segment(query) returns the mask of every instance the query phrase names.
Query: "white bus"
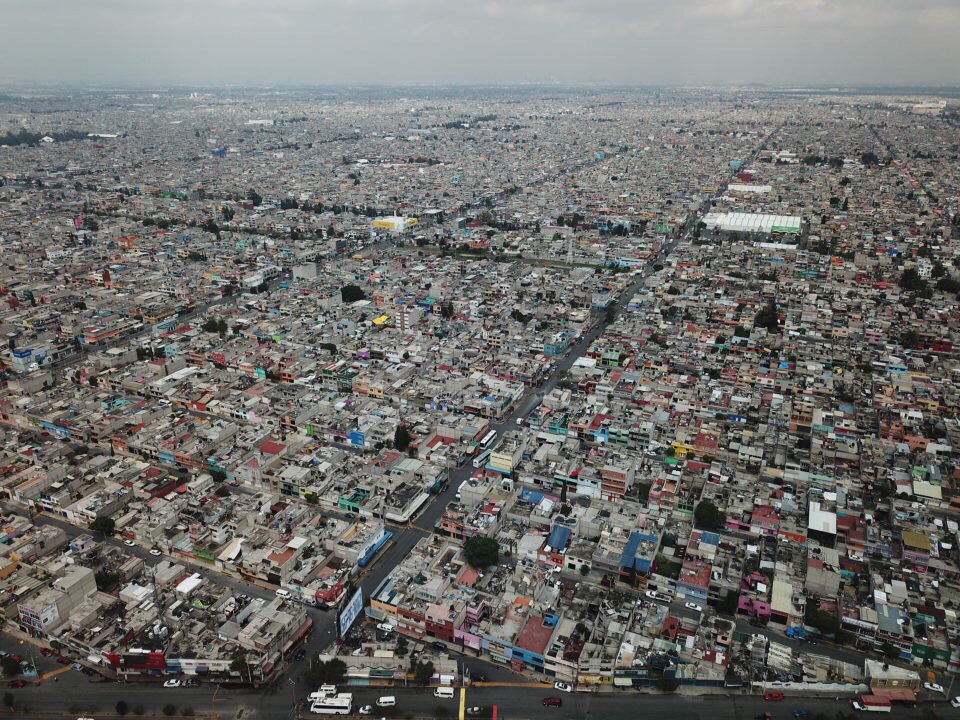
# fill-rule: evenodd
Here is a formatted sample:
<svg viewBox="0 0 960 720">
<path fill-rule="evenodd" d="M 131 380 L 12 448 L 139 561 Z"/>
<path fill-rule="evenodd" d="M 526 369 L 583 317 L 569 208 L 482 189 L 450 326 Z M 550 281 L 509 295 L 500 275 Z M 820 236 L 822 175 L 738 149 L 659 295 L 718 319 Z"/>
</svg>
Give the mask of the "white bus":
<svg viewBox="0 0 960 720">
<path fill-rule="evenodd" d="M 485 450 L 491 447 L 495 440 L 498 434 L 496 430 L 492 430 L 487 433 L 477 446 L 479 452 L 480 451 Z"/>
<path fill-rule="evenodd" d="M 486 450 L 481 453 L 473 460 L 473 464 L 475 468 L 480 468 L 484 466 L 492 454 L 492 450 Z"/>
<path fill-rule="evenodd" d="M 338 714 L 347 715 L 352 713 L 352 694 L 341 694 L 336 696 L 321 698 L 312 703 L 310 709 L 311 713 L 318 714 Z"/>
</svg>

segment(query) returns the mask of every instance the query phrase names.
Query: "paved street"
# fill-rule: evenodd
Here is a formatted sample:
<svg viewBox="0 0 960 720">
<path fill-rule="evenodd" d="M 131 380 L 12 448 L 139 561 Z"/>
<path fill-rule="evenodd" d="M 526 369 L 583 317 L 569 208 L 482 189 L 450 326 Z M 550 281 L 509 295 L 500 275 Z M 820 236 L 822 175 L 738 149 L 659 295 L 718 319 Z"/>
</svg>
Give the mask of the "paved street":
<svg viewBox="0 0 960 720">
<path fill-rule="evenodd" d="M 286 717 L 297 700 L 312 691 L 304 676 L 305 662 L 295 662 L 273 687 L 259 691 L 220 690 L 215 684 L 169 691 L 156 683 L 118 684 L 89 677 L 35 654 L 41 677 L 52 672 L 42 684 L 16 690 L 17 697 L 32 710 L 32 716 L 75 707 L 89 715 L 110 710 L 119 698 L 155 711 L 170 701 L 182 708 L 228 715 L 242 708 L 256 708 L 263 717 Z M 597 695 L 563 695 L 563 708 L 544 709 L 541 698 L 559 694 L 549 685 L 531 685 L 529 679 L 481 659 L 463 657 L 461 663 L 473 673 L 482 672 L 495 687 L 484 686 L 467 689 L 466 707 L 497 705 L 510 717 L 589 717 L 597 712 L 614 717 L 650 717 L 678 711 L 696 717 L 750 718 L 772 705 L 752 697 L 643 696 L 616 691 Z M 516 428 L 516 419 L 524 417 L 552 390 L 644 286 L 657 264 L 665 262 L 678 244 L 688 239 L 696 224 L 722 190 L 703 201 L 698 214 L 690 217 L 679 237 L 669 240 L 638 274 L 631 276 L 608 310 L 596 317 L 541 383 L 527 388 L 506 416 L 490 425 L 501 435 Z M 412 523 L 392 526 L 394 538 L 357 580 L 367 598 L 420 539 L 430 532 L 448 504 L 455 500 L 457 488 L 476 471 L 470 459 L 451 471 L 446 489 L 431 498 Z M 372 703 L 380 694 L 397 694 L 399 711 L 433 716 L 438 705 L 456 711 L 460 701 L 439 701 L 424 689 L 400 689 L 385 691 L 358 690 L 358 704 Z M 336 636 L 335 613 L 306 608 L 315 626 L 305 645 L 308 655 L 329 649 Z M 860 653 L 826 644 L 815 645 L 783 637 L 782 633 L 765 629 L 760 632 L 799 651 L 809 651 L 859 664 L 863 661 Z M 268 599 L 274 597 L 273 589 L 259 587 L 199 563 L 192 566 L 234 591 Z M 812 702 L 789 700 L 776 706 L 777 716 L 801 707 L 831 713 L 847 705 L 821 700 Z M 106 542 L 152 566 L 164 558 L 151 555 L 146 548 L 125 546 L 121 539 L 111 538 Z M 72 538 L 86 531 L 57 518 L 39 514 L 35 522 L 61 527 Z M 29 646 L 5 636 L 0 646 L 24 656 Z M 683 616 L 696 616 L 681 601 L 672 601 L 671 612 Z M 198 316 L 215 305 L 235 301 L 237 297 L 217 299 L 194 310 Z M 748 634 L 759 631 L 741 617 L 735 620 L 738 631 Z M 365 253 L 382 251 L 384 242 L 367 246 Z M 747 159 L 751 160 L 777 129 L 773 130 Z M 8 509 L 24 513 L 23 509 L 6 504 Z"/>
</svg>

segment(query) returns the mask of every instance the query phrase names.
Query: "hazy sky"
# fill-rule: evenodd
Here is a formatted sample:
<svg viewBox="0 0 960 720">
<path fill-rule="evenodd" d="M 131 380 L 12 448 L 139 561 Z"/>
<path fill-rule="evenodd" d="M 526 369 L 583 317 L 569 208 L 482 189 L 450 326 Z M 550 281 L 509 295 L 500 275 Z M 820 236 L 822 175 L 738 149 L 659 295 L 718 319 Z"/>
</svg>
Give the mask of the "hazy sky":
<svg viewBox="0 0 960 720">
<path fill-rule="evenodd" d="M 160 84 L 293 83 L 337 84 L 567 82 L 697 84 L 751 82 L 790 84 L 960 84 L 960 0 L 0 0 L 0 83 Z"/>
</svg>

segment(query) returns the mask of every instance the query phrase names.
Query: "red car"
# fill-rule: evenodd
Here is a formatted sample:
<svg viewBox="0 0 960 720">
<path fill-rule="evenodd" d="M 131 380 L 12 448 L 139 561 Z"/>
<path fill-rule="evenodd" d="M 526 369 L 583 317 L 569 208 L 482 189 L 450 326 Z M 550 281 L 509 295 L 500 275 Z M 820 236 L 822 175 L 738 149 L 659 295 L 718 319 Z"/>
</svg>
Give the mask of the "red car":
<svg viewBox="0 0 960 720">
<path fill-rule="evenodd" d="M 13 680 L 8 683 L 8 688 L 20 688 L 25 687 L 28 683 L 24 680 Z"/>
<path fill-rule="evenodd" d="M 764 699 L 768 701 L 778 701 L 783 700 L 784 697 L 782 693 L 778 692 L 770 692 L 765 694 L 764 695 Z"/>
<path fill-rule="evenodd" d="M 45 647 L 40 649 L 40 653 L 44 656 L 48 657 L 54 655 L 55 651 L 50 648 Z"/>
<path fill-rule="evenodd" d="M 71 664 L 72 660 L 68 657 L 62 655 L 58 655 L 56 659 L 58 663 L 65 665 L 67 665 Z"/>
<path fill-rule="evenodd" d="M 542 704 L 545 707 L 562 707 L 562 699 L 558 697 L 548 697 L 543 699 Z"/>
</svg>

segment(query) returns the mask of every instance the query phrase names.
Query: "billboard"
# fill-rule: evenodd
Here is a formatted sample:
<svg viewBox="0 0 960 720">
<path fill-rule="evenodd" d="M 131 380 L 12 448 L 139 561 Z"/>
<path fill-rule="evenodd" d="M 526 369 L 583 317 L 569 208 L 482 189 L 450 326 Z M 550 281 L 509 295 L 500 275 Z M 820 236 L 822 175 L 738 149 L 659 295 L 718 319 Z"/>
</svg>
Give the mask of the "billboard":
<svg viewBox="0 0 960 720">
<path fill-rule="evenodd" d="M 340 637 L 344 637 L 363 610 L 363 597 L 362 588 L 358 588 L 352 597 L 344 606 L 338 617 L 338 629 Z"/>
</svg>

